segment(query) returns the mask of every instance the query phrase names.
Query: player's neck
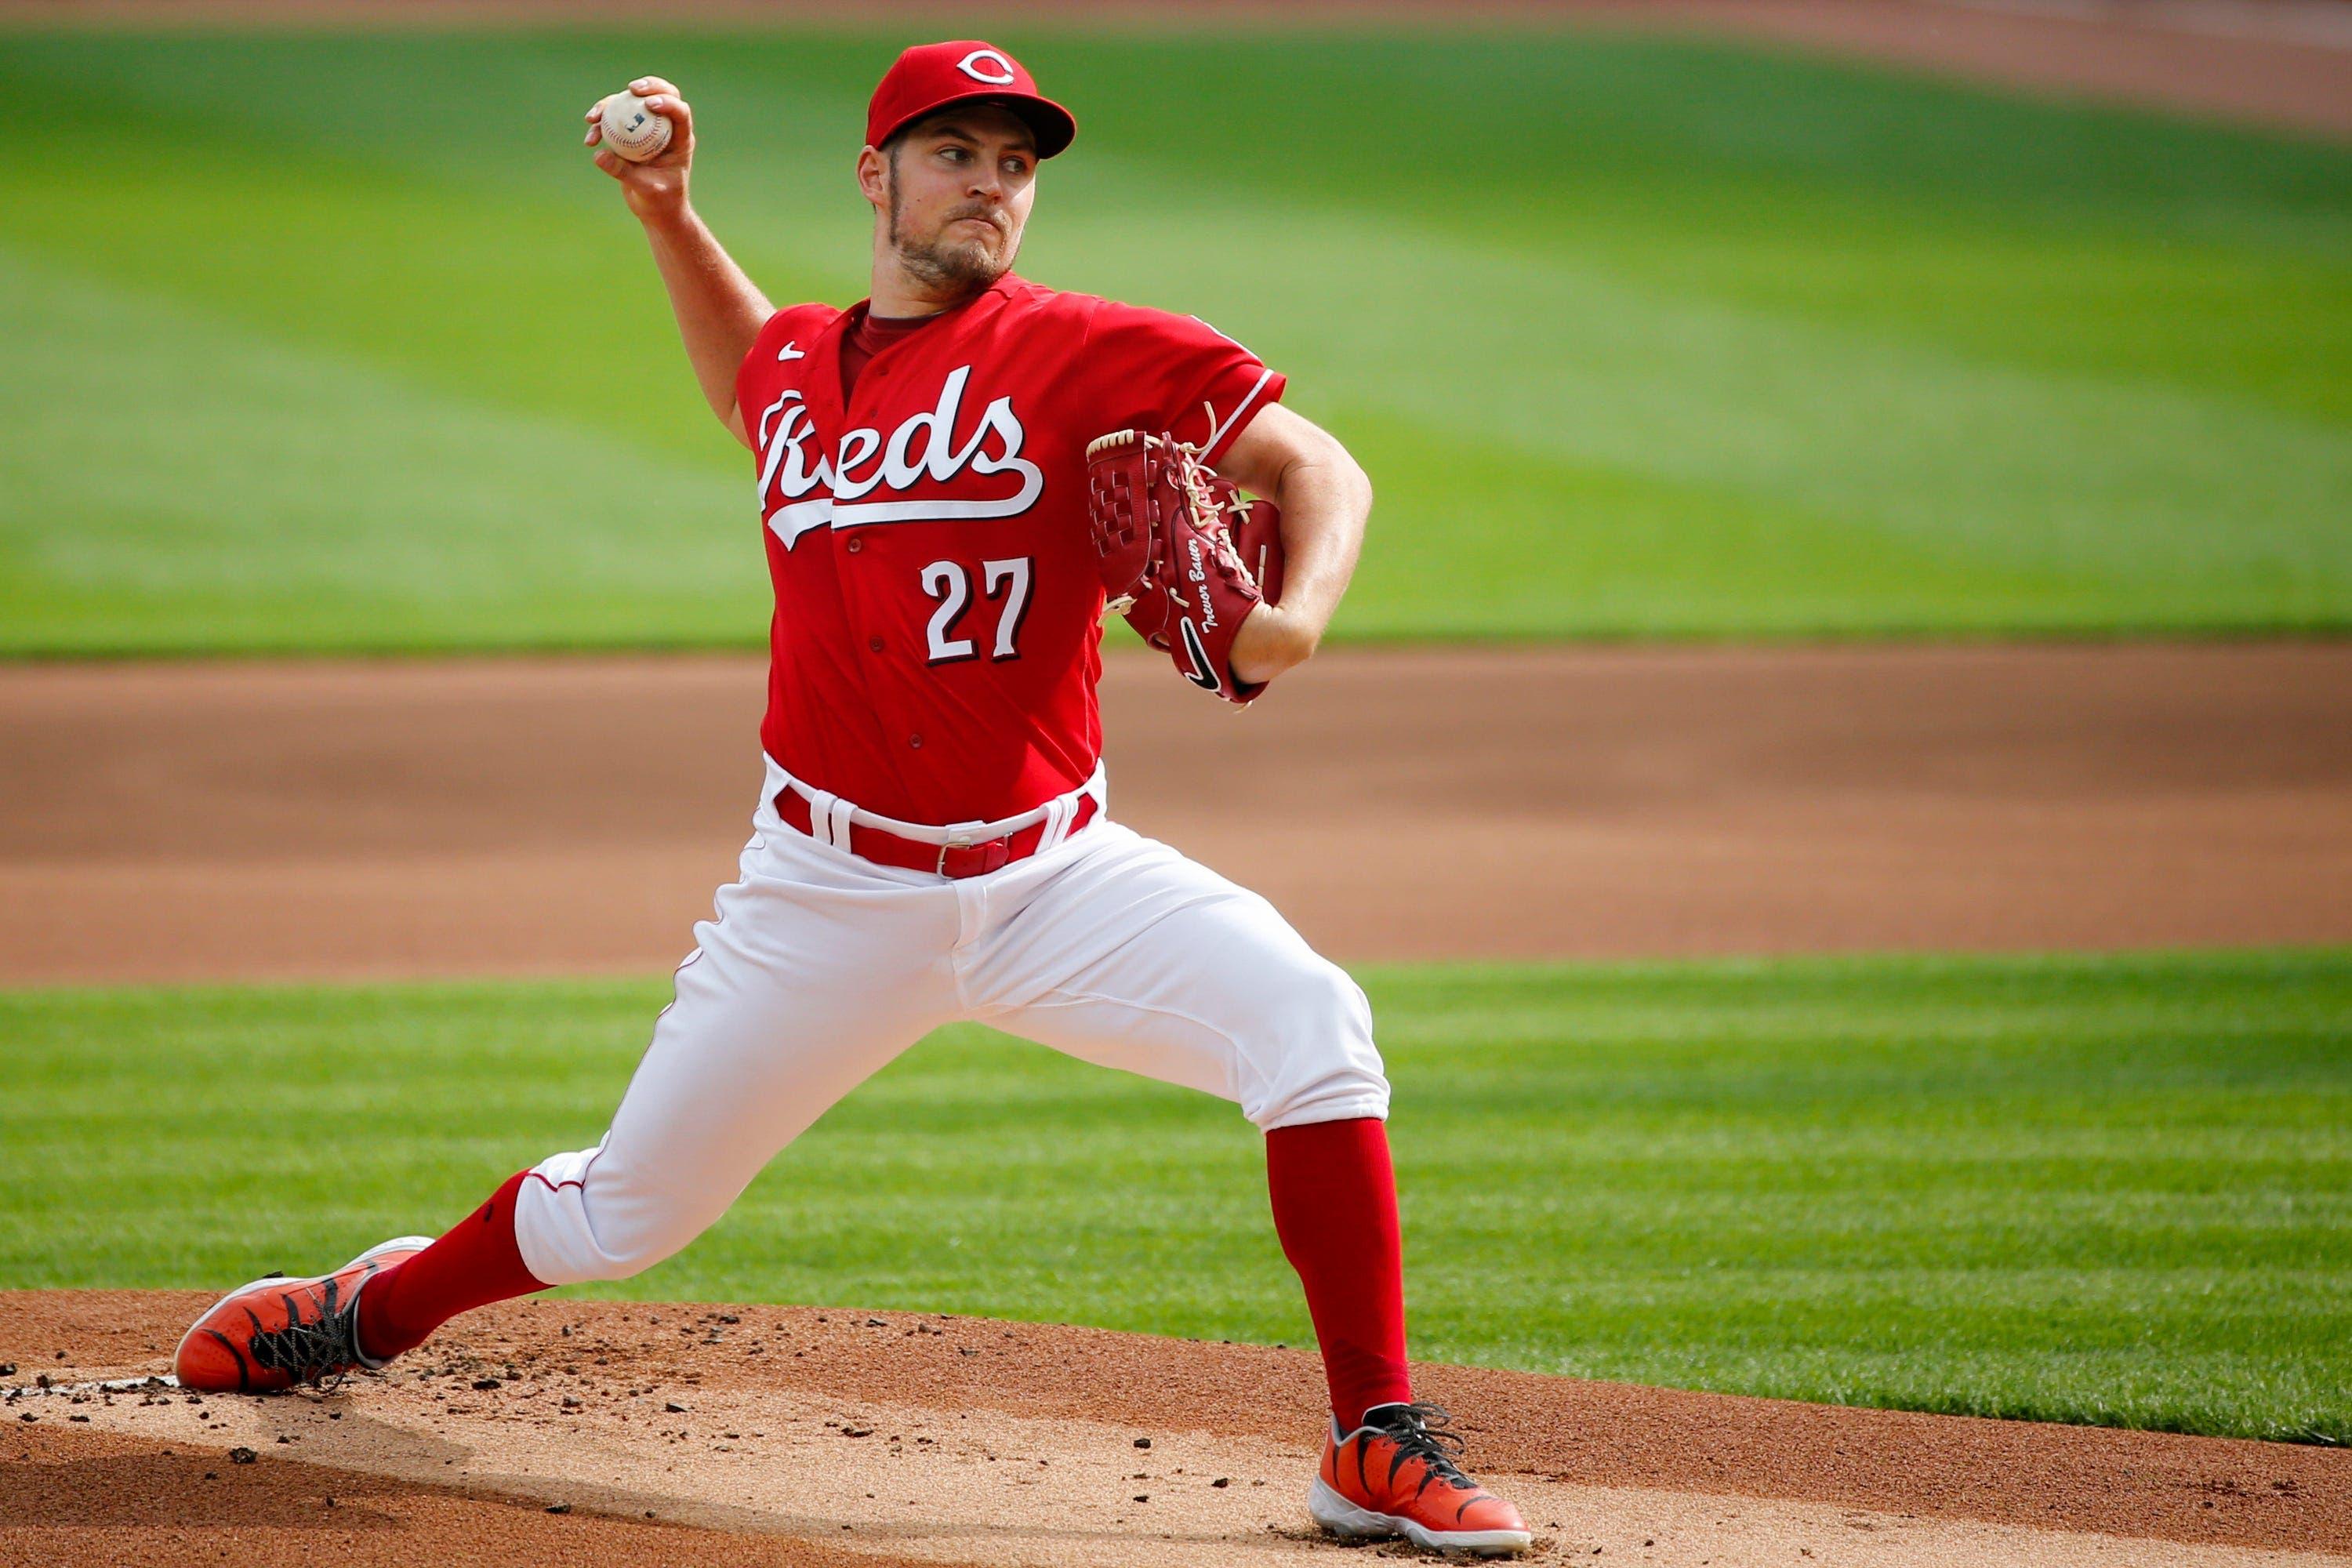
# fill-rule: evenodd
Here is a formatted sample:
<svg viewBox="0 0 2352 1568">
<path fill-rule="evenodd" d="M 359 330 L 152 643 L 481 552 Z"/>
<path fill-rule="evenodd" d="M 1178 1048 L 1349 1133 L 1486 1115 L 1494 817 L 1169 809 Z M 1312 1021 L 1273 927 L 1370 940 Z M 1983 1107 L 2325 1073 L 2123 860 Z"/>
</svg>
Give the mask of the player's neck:
<svg viewBox="0 0 2352 1568">
<path fill-rule="evenodd" d="M 992 284 L 971 288 L 932 284 L 912 278 L 891 258 L 877 258 L 871 276 L 868 314 L 885 319 L 926 317 L 938 314 L 972 300 Z"/>
</svg>

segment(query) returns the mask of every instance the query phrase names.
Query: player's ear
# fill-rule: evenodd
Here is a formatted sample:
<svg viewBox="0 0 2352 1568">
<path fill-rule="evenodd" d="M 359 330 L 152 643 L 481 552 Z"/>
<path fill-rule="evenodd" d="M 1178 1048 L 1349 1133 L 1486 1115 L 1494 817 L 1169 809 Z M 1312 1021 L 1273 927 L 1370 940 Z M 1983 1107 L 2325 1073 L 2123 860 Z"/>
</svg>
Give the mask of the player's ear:
<svg viewBox="0 0 2352 1568">
<path fill-rule="evenodd" d="M 856 162 L 856 176 L 861 192 L 868 202 L 878 208 L 887 205 L 889 169 L 887 159 L 880 151 L 869 145 L 861 150 Z"/>
</svg>

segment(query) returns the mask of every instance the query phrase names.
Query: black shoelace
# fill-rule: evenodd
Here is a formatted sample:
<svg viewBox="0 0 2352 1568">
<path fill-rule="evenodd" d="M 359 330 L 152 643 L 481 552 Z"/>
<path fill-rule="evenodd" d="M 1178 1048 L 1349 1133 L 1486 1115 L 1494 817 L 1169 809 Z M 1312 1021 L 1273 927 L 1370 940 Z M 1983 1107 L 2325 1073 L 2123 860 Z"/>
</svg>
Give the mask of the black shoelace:
<svg viewBox="0 0 2352 1568">
<path fill-rule="evenodd" d="M 289 1322 L 283 1330 L 256 1331 L 249 1342 L 251 1357 L 257 1366 L 288 1373 L 299 1381 L 331 1389 L 361 1361 L 357 1347 L 356 1294 L 339 1302 L 339 1283 L 331 1278 L 323 1284 L 324 1307 L 318 1317 L 305 1321 L 300 1294 L 288 1293 Z"/>
<path fill-rule="evenodd" d="M 1465 1447 L 1464 1438 L 1448 1429 L 1453 1418 L 1444 1407 L 1425 1401 L 1386 1407 L 1379 1413 L 1378 1427 L 1398 1444 L 1401 1458 L 1408 1455 L 1424 1459 L 1431 1473 L 1463 1489 L 1475 1489 L 1477 1484 L 1461 1469 L 1456 1458 Z"/>
</svg>

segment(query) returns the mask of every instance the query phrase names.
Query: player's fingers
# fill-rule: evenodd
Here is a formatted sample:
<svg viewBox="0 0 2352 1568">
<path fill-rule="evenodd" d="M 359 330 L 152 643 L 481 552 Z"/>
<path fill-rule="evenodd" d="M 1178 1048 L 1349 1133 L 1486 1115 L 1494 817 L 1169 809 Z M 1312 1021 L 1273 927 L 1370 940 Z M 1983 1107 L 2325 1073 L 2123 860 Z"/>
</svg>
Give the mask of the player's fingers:
<svg viewBox="0 0 2352 1568">
<path fill-rule="evenodd" d="M 646 76 L 634 79 L 629 85 L 629 89 L 642 98 L 659 94 L 674 97 L 678 95 L 678 89 L 667 79 L 655 76 Z"/>
<path fill-rule="evenodd" d="M 615 178 L 621 178 L 627 166 L 626 163 L 609 148 L 596 152 L 593 160 L 595 166 Z"/>
<path fill-rule="evenodd" d="M 583 145 L 592 146 L 597 145 L 602 138 L 601 123 L 592 121 L 583 138 Z"/>
<path fill-rule="evenodd" d="M 672 120 L 673 144 L 683 144 L 691 130 L 692 115 L 690 108 L 673 93 L 658 93 L 648 99 L 646 107 Z"/>
</svg>

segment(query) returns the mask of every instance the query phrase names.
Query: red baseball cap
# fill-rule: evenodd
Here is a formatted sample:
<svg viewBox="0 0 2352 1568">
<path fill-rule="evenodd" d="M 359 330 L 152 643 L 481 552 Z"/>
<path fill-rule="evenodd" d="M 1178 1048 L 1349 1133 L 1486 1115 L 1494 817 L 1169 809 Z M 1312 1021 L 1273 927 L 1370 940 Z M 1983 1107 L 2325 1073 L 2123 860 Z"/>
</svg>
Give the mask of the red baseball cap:
<svg viewBox="0 0 2352 1568">
<path fill-rule="evenodd" d="M 1028 71 L 1003 51 L 979 39 L 937 42 L 906 49 L 883 77 L 869 103 L 866 144 L 877 147 L 907 125 L 950 104 L 974 100 L 999 102 L 1031 126 L 1039 159 L 1053 157 L 1068 147 L 1076 136 L 1076 120 L 1066 109 L 1039 94 Z"/>
</svg>

